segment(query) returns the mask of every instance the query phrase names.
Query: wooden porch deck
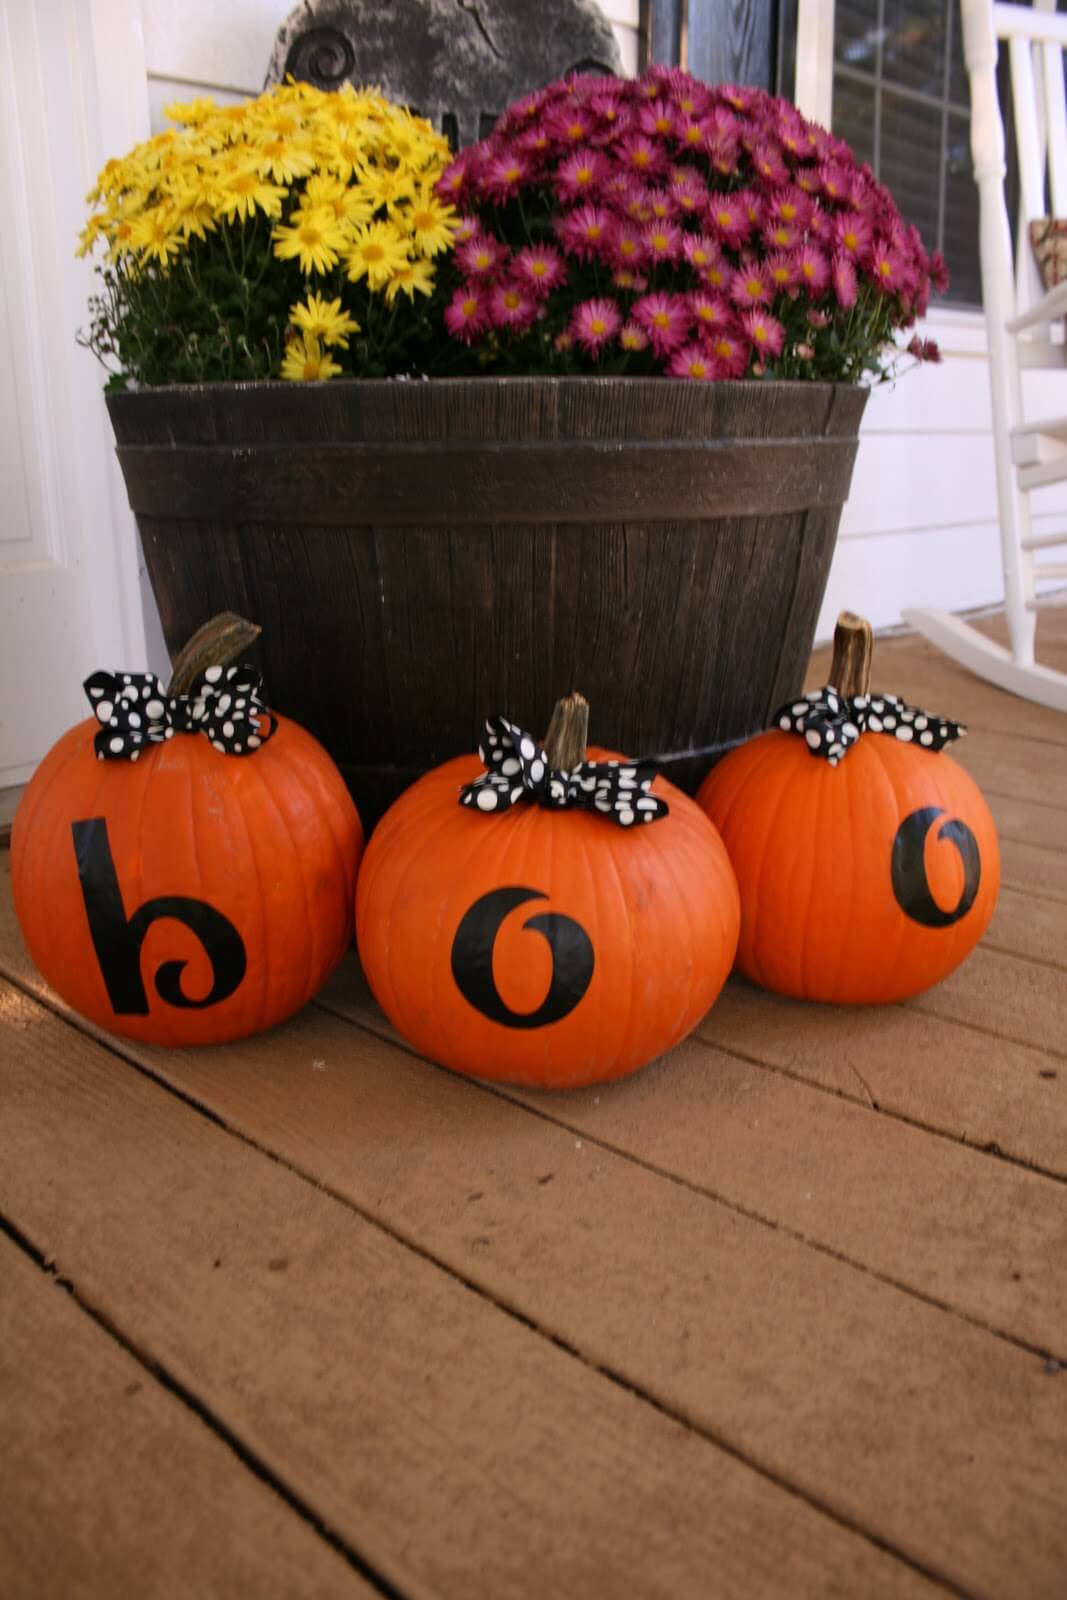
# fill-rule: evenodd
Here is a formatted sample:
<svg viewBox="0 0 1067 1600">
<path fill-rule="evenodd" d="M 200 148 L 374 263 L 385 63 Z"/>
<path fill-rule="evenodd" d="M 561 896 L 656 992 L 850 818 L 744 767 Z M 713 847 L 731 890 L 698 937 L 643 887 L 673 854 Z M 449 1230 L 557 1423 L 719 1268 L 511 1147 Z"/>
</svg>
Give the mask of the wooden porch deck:
<svg viewBox="0 0 1067 1600">
<path fill-rule="evenodd" d="M 875 682 L 970 723 L 958 757 L 986 788 L 1002 836 L 1005 889 L 985 945 L 943 986 L 909 1004 L 854 1012 L 784 1003 L 735 981 L 693 1039 L 619 1086 L 562 1097 L 481 1087 L 428 1065 L 397 1043 L 349 962 L 314 1006 L 276 1032 L 226 1049 L 174 1054 L 103 1038 L 70 1018 L 29 966 L 13 921 L 6 856 L 0 857 L 0 1587 L 6 1600 L 172 1596 L 700 1597 L 977 1596 L 1008 1600 L 1067 1596 L 1067 719 L 986 688 L 912 638 L 880 644 Z M 1042 656 L 1067 666 L 1067 610 L 1042 618 Z"/>
</svg>

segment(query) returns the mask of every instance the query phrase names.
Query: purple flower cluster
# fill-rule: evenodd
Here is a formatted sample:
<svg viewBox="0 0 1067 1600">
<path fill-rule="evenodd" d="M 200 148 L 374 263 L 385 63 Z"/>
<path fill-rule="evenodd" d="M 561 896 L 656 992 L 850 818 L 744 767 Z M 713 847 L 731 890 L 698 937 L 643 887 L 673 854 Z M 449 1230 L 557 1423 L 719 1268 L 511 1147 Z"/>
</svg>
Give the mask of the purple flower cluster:
<svg viewBox="0 0 1067 1600">
<path fill-rule="evenodd" d="M 460 152 L 440 179 L 437 192 L 460 208 L 462 219 L 452 264 L 458 281 L 444 317 L 451 336 L 483 353 L 485 363 L 646 372 L 709 380 L 762 375 L 849 379 L 879 371 L 895 330 L 910 327 L 926 310 L 931 289 L 948 287 L 941 254 L 928 255 L 916 228 L 905 225 L 890 195 L 842 141 L 807 121 L 790 104 L 754 89 L 706 85 L 680 70 L 655 67 L 636 81 L 575 75 L 511 105 L 487 139 Z M 937 359 L 930 341 L 911 341 L 918 359 Z"/>
</svg>

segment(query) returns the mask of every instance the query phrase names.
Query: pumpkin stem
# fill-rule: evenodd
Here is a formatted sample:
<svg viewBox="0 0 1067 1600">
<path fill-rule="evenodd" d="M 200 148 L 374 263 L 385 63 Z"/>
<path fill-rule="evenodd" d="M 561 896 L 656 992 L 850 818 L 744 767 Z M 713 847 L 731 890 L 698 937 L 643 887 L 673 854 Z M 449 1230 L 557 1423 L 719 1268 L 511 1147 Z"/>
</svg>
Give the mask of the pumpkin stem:
<svg viewBox="0 0 1067 1600">
<path fill-rule="evenodd" d="M 172 697 L 186 693 L 197 675 L 210 666 L 225 666 L 234 661 L 252 644 L 262 631 L 260 627 L 232 612 L 224 612 L 212 618 L 198 629 L 179 653 L 173 664 L 173 671 L 167 694 Z"/>
<path fill-rule="evenodd" d="M 585 760 L 589 720 L 589 704 L 581 694 L 573 693 L 557 702 L 543 744 L 549 765 L 558 771 L 571 771 Z"/>
<path fill-rule="evenodd" d="M 835 629 L 829 683 L 845 698 L 869 693 L 873 647 L 872 629 L 868 621 L 848 611 L 841 611 Z"/>
</svg>

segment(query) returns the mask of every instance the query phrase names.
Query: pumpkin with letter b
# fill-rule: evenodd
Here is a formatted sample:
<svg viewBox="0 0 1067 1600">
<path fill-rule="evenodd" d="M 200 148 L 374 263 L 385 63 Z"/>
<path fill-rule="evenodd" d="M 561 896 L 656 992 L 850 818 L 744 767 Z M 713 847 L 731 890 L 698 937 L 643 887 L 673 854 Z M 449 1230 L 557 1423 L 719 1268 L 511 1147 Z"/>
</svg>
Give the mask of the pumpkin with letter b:
<svg viewBox="0 0 1067 1600">
<path fill-rule="evenodd" d="M 645 763 L 584 749 L 589 709 L 579 695 L 558 704 L 544 746 L 503 718 L 490 719 L 479 755 L 453 759 L 420 780 L 395 803 L 375 830 L 361 870 L 356 903 L 357 942 L 367 979 L 385 1014 L 417 1050 L 447 1067 L 485 1079 L 556 1088 L 574 1087 L 627 1074 L 677 1043 L 712 1005 L 731 967 L 739 923 L 737 888 L 721 841 L 698 807 Z"/>
<path fill-rule="evenodd" d="M 179 658 L 169 690 L 150 674 L 96 673 L 85 682 L 95 716 L 71 729 L 45 757 L 27 787 L 14 820 L 11 845 L 15 909 L 29 952 L 46 980 L 72 1008 L 110 1032 L 165 1045 L 214 1044 L 260 1031 L 282 1021 L 312 997 L 351 943 L 354 884 L 363 841 L 359 818 L 338 771 L 322 747 L 300 726 L 265 710 L 255 669 L 227 664 L 260 630 L 228 615 L 204 626 Z"/>
<path fill-rule="evenodd" d="M 964 732 L 958 724 L 906 705 L 893 695 L 869 693 L 871 637 L 867 623 L 845 612 L 839 619 L 829 685 L 780 709 L 776 727 L 732 752 L 711 771 L 697 797 L 723 837 L 739 882 L 743 917 L 736 965 L 750 980 L 784 995 L 837 1003 L 891 1002 L 914 995 L 946 977 L 973 949 L 989 925 L 999 890 L 1000 864 L 995 827 L 979 788 L 942 748 Z"/>
</svg>

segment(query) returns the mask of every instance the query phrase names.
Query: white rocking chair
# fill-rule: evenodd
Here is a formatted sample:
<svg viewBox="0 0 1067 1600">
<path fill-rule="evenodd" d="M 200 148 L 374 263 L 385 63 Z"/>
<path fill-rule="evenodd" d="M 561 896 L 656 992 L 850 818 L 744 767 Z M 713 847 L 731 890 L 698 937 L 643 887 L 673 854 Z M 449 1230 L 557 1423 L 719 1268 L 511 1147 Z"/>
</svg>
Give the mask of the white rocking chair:
<svg viewBox="0 0 1067 1600">
<path fill-rule="evenodd" d="M 1024 419 L 1021 367 L 1067 367 L 1067 348 L 1060 333 L 1067 310 L 1067 281 L 1044 293 L 1029 238 L 1029 222 L 1050 216 L 1067 220 L 1067 112 L 1065 108 L 1064 53 L 1067 48 L 1067 17 L 1050 10 L 979 0 L 961 0 L 964 50 L 971 93 L 971 146 L 980 207 L 980 262 L 992 392 L 993 438 L 1010 649 L 1005 649 L 948 611 L 905 609 L 904 618 L 945 653 L 998 687 L 1055 709 L 1067 710 L 1067 675 L 1036 663 L 1034 653 L 1036 618 L 1035 578 L 1067 579 L 1067 562 L 1035 565 L 1034 551 L 1067 543 L 1067 531 L 1033 533 L 1029 497 L 1032 490 L 1067 480 L 1067 386 L 1063 414 L 1043 423 Z M 996 83 L 997 39 L 1008 41 L 1021 195 L 1014 268 L 1005 192 L 1005 141 Z"/>
</svg>

